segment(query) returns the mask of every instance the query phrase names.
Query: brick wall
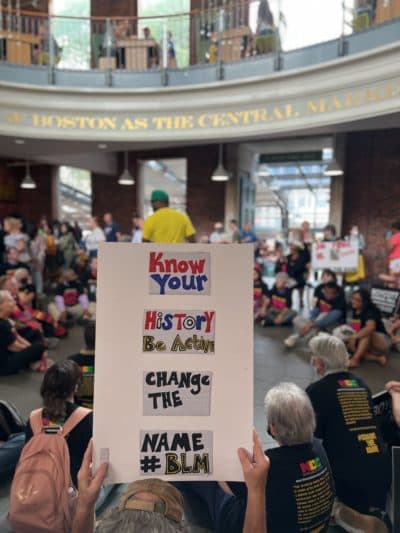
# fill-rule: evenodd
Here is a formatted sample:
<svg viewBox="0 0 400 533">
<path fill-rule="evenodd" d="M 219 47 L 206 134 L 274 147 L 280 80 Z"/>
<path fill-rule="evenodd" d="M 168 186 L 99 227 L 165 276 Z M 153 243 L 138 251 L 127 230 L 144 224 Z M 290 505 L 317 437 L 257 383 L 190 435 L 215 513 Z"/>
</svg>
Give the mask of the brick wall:
<svg viewBox="0 0 400 533">
<path fill-rule="evenodd" d="M 50 219 L 54 218 L 53 201 L 52 167 L 45 165 L 32 166 L 30 172 L 38 187 L 33 190 L 25 190 L 20 188 L 20 183 L 24 177 L 25 171 L 25 167 L 7 167 L 5 161 L 0 161 L 0 220 L 11 213 L 19 213 L 29 222 L 36 223 L 42 215 L 46 215 Z"/>
<path fill-rule="evenodd" d="M 113 16 L 117 17 L 119 16 L 124 17 L 122 16 L 132 17 L 137 15 L 137 2 L 134 0 L 91 0 L 91 15 L 94 16 L 104 17 Z"/>
<path fill-rule="evenodd" d="M 187 159 L 187 211 L 196 229 L 198 235 L 211 232 L 216 221 L 224 221 L 225 205 L 225 183 L 215 183 L 210 180 L 212 173 L 217 165 L 218 149 L 217 145 L 195 147 L 130 153 L 130 169 L 134 176 L 138 176 L 137 160 L 161 159 L 170 157 Z M 130 232 L 132 214 L 138 210 L 136 190 L 136 186 L 122 186 L 118 184 L 118 177 L 112 177 L 92 174 L 92 210 L 95 215 L 101 217 L 108 211 L 112 212 L 116 221 L 120 224 L 123 232 Z M 122 155 L 121 153 L 119 174 L 123 168 Z"/>
<path fill-rule="evenodd" d="M 368 275 L 374 277 L 386 269 L 385 233 L 389 230 L 392 222 L 400 218 L 399 202 L 400 198 L 400 129 L 383 131 L 354 133 L 347 136 L 346 151 L 346 165 L 344 181 L 343 231 L 346 235 L 353 224 L 357 224 L 366 239 L 367 246 L 365 254 Z"/>
<path fill-rule="evenodd" d="M 92 174 L 92 213 L 97 216 L 102 224 L 103 213 L 110 212 L 113 214 L 114 218 L 119 224 L 123 233 L 132 233 L 132 216 L 136 211 L 136 184 L 132 186 L 124 186 L 118 184 L 118 177 L 123 169 L 122 154 L 119 163 L 119 172 L 117 177 L 113 177 L 96 174 Z M 137 163 L 132 154 L 129 160 L 130 164 L 129 167 L 133 175 L 137 177 Z"/>
<path fill-rule="evenodd" d="M 211 182 L 210 178 L 218 163 L 218 145 L 209 145 L 191 148 L 186 150 L 188 179 L 187 190 L 187 210 L 196 229 L 198 237 L 203 233 L 210 233 L 213 229 L 214 223 L 218 221 L 224 222 L 225 208 L 225 183 Z"/>
</svg>

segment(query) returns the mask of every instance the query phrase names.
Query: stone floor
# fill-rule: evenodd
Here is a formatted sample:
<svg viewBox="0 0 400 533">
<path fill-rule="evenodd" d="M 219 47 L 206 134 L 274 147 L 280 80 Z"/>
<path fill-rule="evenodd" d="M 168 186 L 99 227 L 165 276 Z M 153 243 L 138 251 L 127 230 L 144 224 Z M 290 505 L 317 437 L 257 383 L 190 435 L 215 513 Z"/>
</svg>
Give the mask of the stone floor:
<svg viewBox="0 0 400 533">
<path fill-rule="evenodd" d="M 293 350 L 286 350 L 281 342 L 291 332 L 290 328 L 268 328 L 264 329 L 256 327 L 255 334 L 254 357 L 255 372 L 254 389 L 254 424 L 263 441 L 264 446 L 268 447 L 273 444 L 265 431 L 265 419 L 263 405 L 265 393 L 275 384 L 282 381 L 292 381 L 303 387 L 307 386 L 312 379 L 313 375 L 306 346 L 300 346 Z M 11 400 L 19 409 L 24 416 L 28 416 L 31 409 L 40 406 L 39 387 L 43 376 L 29 372 L 9 377 L 0 377 L 0 397 L 7 400 Z M 391 379 L 400 379 L 400 355 L 392 353 L 387 367 L 381 368 L 372 363 L 365 363 L 358 371 L 359 375 L 365 379 L 374 393 L 381 390 L 386 382 Z M 61 342 L 60 346 L 50 354 L 53 359 L 59 360 L 80 350 L 82 339 L 82 328 L 76 327 L 70 331 L 69 337 Z M 8 504 L 8 496 L 10 480 L 0 480 L 0 516 L 6 511 Z"/>
</svg>

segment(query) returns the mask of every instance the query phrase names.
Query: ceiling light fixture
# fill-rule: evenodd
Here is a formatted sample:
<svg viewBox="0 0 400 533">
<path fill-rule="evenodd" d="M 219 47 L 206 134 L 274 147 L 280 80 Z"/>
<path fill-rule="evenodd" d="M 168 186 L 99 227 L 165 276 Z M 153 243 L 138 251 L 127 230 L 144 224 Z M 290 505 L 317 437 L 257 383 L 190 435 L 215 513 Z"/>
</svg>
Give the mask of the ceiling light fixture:
<svg viewBox="0 0 400 533">
<path fill-rule="evenodd" d="M 211 180 L 217 182 L 225 182 L 229 180 L 230 178 L 229 174 L 223 165 L 223 145 L 221 144 L 219 145 L 218 156 L 218 164 L 211 177 Z"/>
<path fill-rule="evenodd" d="M 20 186 L 23 189 L 36 189 L 37 186 L 30 174 L 30 168 L 29 161 L 26 161 L 26 171 L 25 176 Z"/>
<path fill-rule="evenodd" d="M 342 167 L 338 164 L 336 157 L 337 153 L 337 137 L 335 133 L 333 136 L 331 159 L 326 168 L 323 174 L 326 176 L 330 176 L 332 177 L 336 176 L 340 176 L 344 174 Z"/>
<path fill-rule="evenodd" d="M 21 145 L 25 144 L 25 140 L 21 139 L 15 139 L 15 144 L 20 145 Z"/>
<path fill-rule="evenodd" d="M 259 166 L 258 175 L 260 177 L 269 177 L 271 176 L 271 172 L 269 170 L 268 166 L 264 164 Z"/>
<path fill-rule="evenodd" d="M 128 152 L 124 152 L 124 170 L 119 179 L 118 182 L 121 185 L 133 185 L 135 182 L 134 178 L 130 172 L 128 166 Z"/>
<path fill-rule="evenodd" d="M 98 144 L 98 148 L 101 149 L 105 149 L 107 148 L 107 144 L 103 143 L 99 143 L 101 144 Z"/>
<path fill-rule="evenodd" d="M 337 162 L 336 159 L 332 159 L 328 165 L 327 166 L 324 172 L 324 175 L 333 177 L 335 176 L 339 176 L 344 174 L 343 170 Z"/>
</svg>

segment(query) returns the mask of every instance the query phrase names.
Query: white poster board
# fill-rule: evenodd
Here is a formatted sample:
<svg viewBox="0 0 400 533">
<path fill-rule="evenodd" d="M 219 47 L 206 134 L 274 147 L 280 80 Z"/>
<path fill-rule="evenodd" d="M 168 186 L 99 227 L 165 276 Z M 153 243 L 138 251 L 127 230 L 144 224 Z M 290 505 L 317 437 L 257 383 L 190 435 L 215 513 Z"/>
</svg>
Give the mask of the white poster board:
<svg viewBox="0 0 400 533">
<path fill-rule="evenodd" d="M 100 247 L 97 297 L 94 426 L 95 464 L 99 463 L 101 457 L 108 457 L 110 465 L 107 483 L 129 482 L 148 476 L 171 480 L 243 480 L 237 450 L 239 446 L 251 447 L 253 419 L 253 314 L 252 291 L 253 247 L 242 245 L 160 245 L 146 244 L 133 246 L 125 243 L 102 243 Z"/>
<path fill-rule="evenodd" d="M 359 253 L 358 246 L 356 243 L 349 241 L 336 241 L 332 242 L 326 242 L 314 243 L 312 246 L 312 266 L 313 270 L 318 270 L 329 269 L 335 272 L 356 272 L 358 269 L 358 261 Z"/>
</svg>

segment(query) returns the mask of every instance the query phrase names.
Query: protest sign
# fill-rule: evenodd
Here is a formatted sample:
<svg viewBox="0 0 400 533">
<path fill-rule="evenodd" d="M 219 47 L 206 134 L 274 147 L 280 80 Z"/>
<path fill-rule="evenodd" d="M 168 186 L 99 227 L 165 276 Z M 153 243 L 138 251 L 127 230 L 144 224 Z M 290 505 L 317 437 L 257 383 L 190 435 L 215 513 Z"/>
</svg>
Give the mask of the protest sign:
<svg viewBox="0 0 400 533">
<path fill-rule="evenodd" d="M 312 268 L 315 270 L 329 269 L 335 272 L 356 272 L 358 269 L 358 262 L 359 252 L 357 244 L 350 241 L 335 241 L 331 242 L 326 242 L 314 243 L 312 246 Z"/>
<path fill-rule="evenodd" d="M 237 453 L 238 446 L 251 447 L 253 416 L 253 345 L 252 290 L 253 250 L 250 246 L 224 245 L 162 245 L 144 244 L 136 247 L 124 243 L 105 243 L 100 246 L 98 279 L 94 435 L 95 461 L 108 456 L 110 464 L 107 483 L 129 482 L 149 475 L 167 480 L 243 480 Z"/>
<path fill-rule="evenodd" d="M 180 416 L 184 415 L 193 416 L 203 415 L 208 416 L 210 413 L 210 402 L 212 382 L 212 373 L 208 372 L 146 371 L 143 378 L 144 388 L 144 404 L 143 415 L 163 415 Z"/>
<path fill-rule="evenodd" d="M 373 287 L 371 290 L 371 298 L 373 302 L 380 310 L 385 316 L 392 316 L 398 312 L 400 292 L 400 290 L 377 287 Z"/>
<path fill-rule="evenodd" d="M 216 315 L 215 311 L 182 311 L 178 310 L 170 311 L 151 309 L 153 310 L 145 310 L 143 324 L 143 352 L 161 351 L 166 352 L 189 353 L 193 354 L 202 353 L 214 353 L 214 345 L 215 319 Z"/>
</svg>

